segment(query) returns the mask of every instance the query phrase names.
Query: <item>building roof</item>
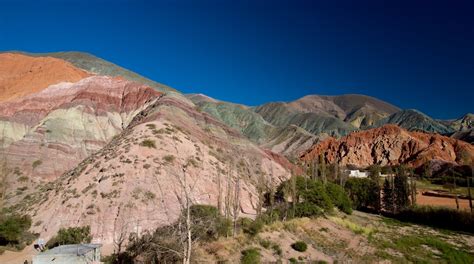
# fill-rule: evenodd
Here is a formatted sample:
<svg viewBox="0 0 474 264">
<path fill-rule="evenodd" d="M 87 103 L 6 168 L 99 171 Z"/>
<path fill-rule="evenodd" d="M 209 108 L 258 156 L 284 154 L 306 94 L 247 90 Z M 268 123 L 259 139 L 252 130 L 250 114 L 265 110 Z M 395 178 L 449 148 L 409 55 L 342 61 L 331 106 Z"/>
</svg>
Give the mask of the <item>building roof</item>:
<svg viewBox="0 0 474 264">
<path fill-rule="evenodd" d="M 102 244 L 72 244 L 68 245 L 62 245 L 46 251 L 40 253 L 37 255 L 79 255 L 77 256 L 83 255 L 97 248 L 103 247 L 102 246 Z"/>
</svg>

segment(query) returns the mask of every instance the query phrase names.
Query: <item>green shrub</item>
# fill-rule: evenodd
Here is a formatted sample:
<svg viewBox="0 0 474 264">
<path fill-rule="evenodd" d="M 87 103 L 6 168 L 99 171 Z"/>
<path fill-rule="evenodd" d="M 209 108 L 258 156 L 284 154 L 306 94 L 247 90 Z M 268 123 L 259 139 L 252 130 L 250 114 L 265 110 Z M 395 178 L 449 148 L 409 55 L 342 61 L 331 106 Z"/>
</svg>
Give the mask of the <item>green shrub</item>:
<svg viewBox="0 0 474 264">
<path fill-rule="evenodd" d="M 175 223 L 165 226 L 157 228 L 154 232 L 146 232 L 139 237 L 135 235 L 130 235 L 130 241 L 125 252 L 121 254 L 110 257 L 113 261 L 110 263 L 133 263 L 138 259 L 144 263 L 177 263 L 182 262 L 183 242 L 181 234 L 183 235 L 186 218 L 186 211 L 182 211 L 180 218 Z M 211 241 L 216 239 L 220 236 L 226 236 L 230 234 L 232 225 L 230 221 L 221 216 L 217 208 L 209 205 L 192 205 L 190 208 L 191 228 L 192 241 Z"/>
<path fill-rule="evenodd" d="M 296 260 L 293 256 L 292 258 L 288 259 L 290 263 L 294 264 L 292 263 L 298 263 L 297 258 Z"/>
<path fill-rule="evenodd" d="M 32 164 L 33 169 L 34 169 L 42 164 L 42 161 L 40 160 L 35 160 Z"/>
<path fill-rule="evenodd" d="M 302 202 L 295 205 L 295 216 L 298 217 L 312 217 L 319 216 L 323 215 L 323 211 L 320 207 L 315 204 L 311 202 Z"/>
<path fill-rule="evenodd" d="M 271 241 L 265 239 L 261 239 L 260 238 L 259 243 L 263 248 L 268 249 L 269 249 L 271 245 Z"/>
<path fill-rule="evenodd" d="M 402 210 L 398 213 L 393 216 L 399 220 L 435 227 L 453 230 L 457 231 L 461 231 L 468 232 L 474 234 L 474 216 L 468 212 L 464 211 L 459 211 L 454 209 L 442 207 L 422 206 L 414 206 Z"/>
<path fill-rule="evenodd" d="M 149 123 L 145 125 L 148 127 L 148 128 L 154 130 L 152 129 L 156 129 L 156 125 L 152 123 Z"/>
<path fill-rule="evenodd" d="M 190 209 L 191 220 L 193 228 L 192 233 L 194 239 L 209 241 L 217 239 L 220 236 L 226 236 L 230 235 L 232 225 L 231 221 L 222 217 L 216 207 L 208 205 L 192 205 Z M 184 221 L 184 211 L 183 213 L 182 221 Z"/>
<path fill-rule="evenodd" d="M 176 158 L 172 155 L 165 155 L 163 158 L 163 160 L 167 163 L 173 163 L 175 159 Z"/>
<path fill-rule="evenodd" d="M 131 234 L 126 251 L 116 256 L 116 261 L 112 263 L 136 263 L 137 258 L 142 263 L 177 263 L 182 262 L 183 243 L 176 231 L 177 229 L 176 224 L 174 224 L 157 228 L 154 232 L 148 232 L 142 233 L 139 238 L 136 234 Z"/>
<path fill-rule="evenodd" d="M 27 238 L 31 238 L 32 234 L 27 231 L 31 226 L 31 217 L 27 216 L 9 215 L 11 216 L 0 216 L 0 245 L 14 245 L 23 244 L 23 242 L 29 242 L 25 240 L 32 240 Z"/>
<path fill-rule="evenodd" d="M 250 236 L 254 236 L 258 234 L 262 229 L 264 225 L 263 221 L 259 220 L 258 218 L 255 220 L 254 220 L 247 218 L 240 218 L 239 221 L 239 225 L 241 229 L 245 234 L 249 234 Z"/>
<path fill-rule="evenodd" d="M 318 180 L 313 180 L 307 179 L 303 177 L 297 177 L 296 182 L 298 196 L 305 202 L 311 203 L 319 207 L 324 210 L 328 211 L 332 210 L 333 206 L 330 198 L 326 192 L 325 188 L 322 182 Z"/>
<path fill-rule="evenodd" d="M 90 226 L 85 226 L 83 227 L 78 227 L 62 228 L 58 231 L 57 235 L 50 239 L 46 244 L 46 248 L 52 248 L 61 245 L 69 244 L 73 244 L 90 243 L 93 237 L 90 234 Z"/>
<path fill-rule="evenodd" d="M 283 253 L 281 248 L 280 245 L 276 244 L 273 244 L 272 247 L 272 249 L 274 253 L 275 254 L 279 256 L 283 255 L 281 254 Z"/>
<path fill-rule="evenodd" d="M 244 250 L 240 253 L 242 254 L 241 259 L 241 264 L 254 264 L 261 263 L 261 259 L 260 254 L 258 249 L 254 248 L 252 248 Z"/>
<path fill-rule="evenodd" d="M 278 212 L 280 216 L 301 217 L 307 217 L 318 216 L 326 212 L 331 212 L 333 208 L 333 203 L 331 198 L 328 194 L 324 185 L 321 181 L 309 179 L 301 176 L 286 181 L 279 185 L 275 194 L 275 200 L 277 203 Z M 295 184 L 296 194 L 292 193 L 292 184 L 293 179 Z M 282 206 L 282 205 L 291 203 L 293 206 Z M 296 203 L 293 202 L 293 196 L 295 196 Z"/>
<path fill-rule="evenodd" d="M 154 140 L 147 139 L 143 140 L 140 144 L 140 146 L 142 146 L 150 148 L 156 148 L 155 142 Z"/>
<path fill-rule="evenodd" d="M 301 241 L 296 241 L 295 243 L 291 244 L 291 247 L 295 250 L 299 252 L 305 252 L 307 249 L 307 244 L 305 242 Z"/>
<path fill-rule="evenodd" d="M 328 182 L 325 186 L 326 187 L 326 191 L 328 194 L 333 204 L 340 210 L 345 213 L 350 214 L 352 213 L 352 207 L 351 202 L 348 196 L 342 187 L 336 184 Z"/>
<path fill-rule="evenodd" d="M 378 183 L 368 178 L 349 178 L 345 185 L 345 189 L 349 197 L 352 202 L 353 207 L 357 209 L 367 209 L 379 212 L 380 208 L 380 187 Z"/>
</svg>

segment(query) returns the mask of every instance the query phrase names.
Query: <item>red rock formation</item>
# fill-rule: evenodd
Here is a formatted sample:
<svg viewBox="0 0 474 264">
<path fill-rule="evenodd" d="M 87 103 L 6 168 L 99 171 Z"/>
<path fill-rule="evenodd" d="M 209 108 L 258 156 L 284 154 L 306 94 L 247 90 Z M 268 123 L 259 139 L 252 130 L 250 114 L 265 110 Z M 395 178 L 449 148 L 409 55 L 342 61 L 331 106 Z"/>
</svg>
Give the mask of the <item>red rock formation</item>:
<svg viewBox="0 0 474 264">
<path fill-rule="evenodd" d="M 54 189 L 31 193 L 35 204 L 20 209 L 22 213 L 30 214 L 34 221 L 42 223 L 32 229 L 46 239 L 55 234 L 59 228 L 67 226 L 90 225 L 94 242 L 103 243 L 105 252 L 110 253 L 118 226 L 127 237 L 129 232 L 135 232 L 138 222 L 141 230 L 152 230 L 159 226 L 174 222 L 180 213 L 179 199 L 183 196 L 179 179 L 184 179 L 183 168 L 185 168 L 187 180 L 193 185 L 190 199 L 193 203 L 217 205 L 217 198 L 225 202 L 228 185 L 233 190 L 240 186 L 239 203 L 239 217 L 255 217 L 258 195 L 254 185 L 263 179 L 271 181 L 274 187 L 292 175 L 285 166 L 290 166 L 285 158 L 269 151 L 264 151 L 234 130 L 229 128 L 206 114 L 171 96 L 163 96 L 137 115 L 127 128 L 102 149 L 88 157 L 75 168 L 52 182 Z M 145 139 L 155 143 L 155 147 L 148 147 L 141 144 Z M 218 185 L 219 180 L 222 184 L 220 192 Z"/>
<path fill-rule="evenodd" d="M 90 74 L 82 70 L 75 67 L 71 64 L 63 60 L 50 57 L 32 57 L 20 54 L 6 53 L 0 54 L 0 102 L 17 98 L 41 91 L 51 85 L 63 82 L 76 82 L 86 77 L 90 76 Z"/>
<path fill-rule="evenodd" d="M 121 132 L 137 113 L 162 94 L 154 89 L 147 86 L 122 79 L 102 76 L 92 76 L 75 83 L 63 83 L 51 86 L 38 93 L 6 102 L 0 104 L 0 127 L 9 129 L 0 131 L 0 137 L 5 141 L 4 148 L 0 148 L 0 154 L 5 154 L 10 167 L 18 167 L 22 175 L 33 175 L 48 179 L 53 179 L 77 165 L 80 161 L 101 148 L 114 136 Z M 33 166 L 34 161 L 41 165 Z"/>
<path fill-rule="evenodd" d="M 76 83 L 64 83 L 53 85 L 42 91 L 31 95 L 6 102 L 0 104 L 0 118 L 2 119 L 30 125 L 34 125 L 52 111 L 59 109 L 66 109 L 81 105 L 87 106 L 88 111 L 96 115 L 104 115 L 108 112 L 128 112 L 140 107 L 149 100 L 162 94 L 154 89 L 142 84 L 134 83 L 117 77 L 93 76 L 82 80 Z"/>
<path fill-rule="evenodd" d="M 355 165 L 361 167 L 366 167 L 374 164 L 389 165 L 408 164 L 415 167 L 422 165 L 425 161 L 437 160 L 452 163 L 461 163 L 464 155 L 468 162 L 474 162 L 474 146 L 465 142 L 436 134 L 431 134 L 419 132 L 410 132 L 404 129 L 394 125 L 386 125 L 382 127 L 353 133 L 338 140 L 333 138 L 329 138 L 315 145 L 300 158 L 308 162 L 323 153 L 328 163 L 333 163 L 337 162 L 343 165 Z"/>
</svg>

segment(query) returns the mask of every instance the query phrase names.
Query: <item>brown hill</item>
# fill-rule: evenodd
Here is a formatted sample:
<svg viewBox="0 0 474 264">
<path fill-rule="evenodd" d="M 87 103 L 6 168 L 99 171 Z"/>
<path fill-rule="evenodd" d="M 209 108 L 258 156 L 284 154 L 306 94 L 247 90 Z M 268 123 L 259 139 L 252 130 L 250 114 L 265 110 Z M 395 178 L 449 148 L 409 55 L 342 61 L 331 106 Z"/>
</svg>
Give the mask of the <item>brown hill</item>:
<svg viewBox="0 0 474 264">
<path fill-rule="evenodd" d="M 70 63 L 63 60 L 50 57 L 33 57 L 20 54 L 8 53 L 0 53 L 0 102 L 17 98 L 41 91 L 51 85 L 63 82 L 76 82 L 86 77 L 91 75 L 85 71 L 75 67 Z"/>
<path fill-rule="evenodd" d="M 184 178 L 183 169 L 185 169 L 188 184 L 192 187 L 192 203 L 217 205 L 218 197 L 223 204 L 228 194 L 231 201 L 236 189 L 239 190 L 238 214 L 242 216 L 251 216 L 255 214 L 257 200 L 256 185 L 262 182 L 275 184 L 289 177 L 291 164 L 283 157 L 259 148 L 235 130 L 231 129 L 208 115 L 197 111 L 194 106 L 169 96 L 163 96 L 138 114 L 126 129 L 101 150 L 87 158 L 75 169 L 67 173 L 52 183 L 42 186 L 40 190 L 32 193 L 15 206 L 17 211 L 30 214 L 39 225 L 32 228 L 47 239 L 63 226 L 90 225 L 94 241 L 102 243 L 110 248 L 117 237 L 132 232 L 140 232 L 173 222 L 180 213 L 179 199 L 183 199 L 183 190 L 180 183 Z"/>
<path fill-rule="evenodd" d="M 10 187 L 17 185 L 16 178 L 34 176 L 37 180 L 48 179 L 53 179 L 70 169 L 74 168 L 80 161 L 101 148 L 128 125 L 136 113 L 143 109 L 153 100 L 159 97 L 161 93 L 147 86 L 118 78 L 99 76 L 92 76 L 75 83 L 64 83 L 52 85 L 38 93 L 6 102 L 0 102 L 0 156 L 4 157 L 9 167 L 15 169 L 15 174 L 10 177 Z"/>
<path fill-rule="evenodd" d="M 451 163 L 461 163 L 463 159 L 472 163 L 474 160 L 474 146 L 462 141 L 437 134 L 431 134 L 419 132 L 410 132 L 395 125 L 386 125 L 382 127 L 353 133 L 338 140 L 333 138 L 329 138 L 313 146 L 311 149 L 300 157 L 304 160 L 309 161 L 323 153 L 328 163 L 333 163 L 337 162 L 342 165 L 354 165 L 360 167 L 366 167 L 374 164 L 385 165 L 389 165 L 408 164 L 415 167 L 421 166 L 424 162 L 436 160 Z"/>
</svg>

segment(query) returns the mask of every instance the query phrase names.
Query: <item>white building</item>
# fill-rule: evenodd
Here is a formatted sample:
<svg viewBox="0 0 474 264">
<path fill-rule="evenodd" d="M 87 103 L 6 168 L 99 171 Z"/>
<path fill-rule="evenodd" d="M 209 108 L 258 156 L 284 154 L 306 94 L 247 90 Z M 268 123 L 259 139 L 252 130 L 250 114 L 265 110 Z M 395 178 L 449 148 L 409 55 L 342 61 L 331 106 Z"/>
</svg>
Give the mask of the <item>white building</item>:
<svg viewBox="0 0 474 264">
<path fill-rule="evenodd" d="M 357 169 L 358 170 L 347 170 L 347 171 L 349 175 L 349 177 L 358 178 L 367 178 L 369 175 L 369 173 L 365 171 L 361 171 Z"/>
</svg>

